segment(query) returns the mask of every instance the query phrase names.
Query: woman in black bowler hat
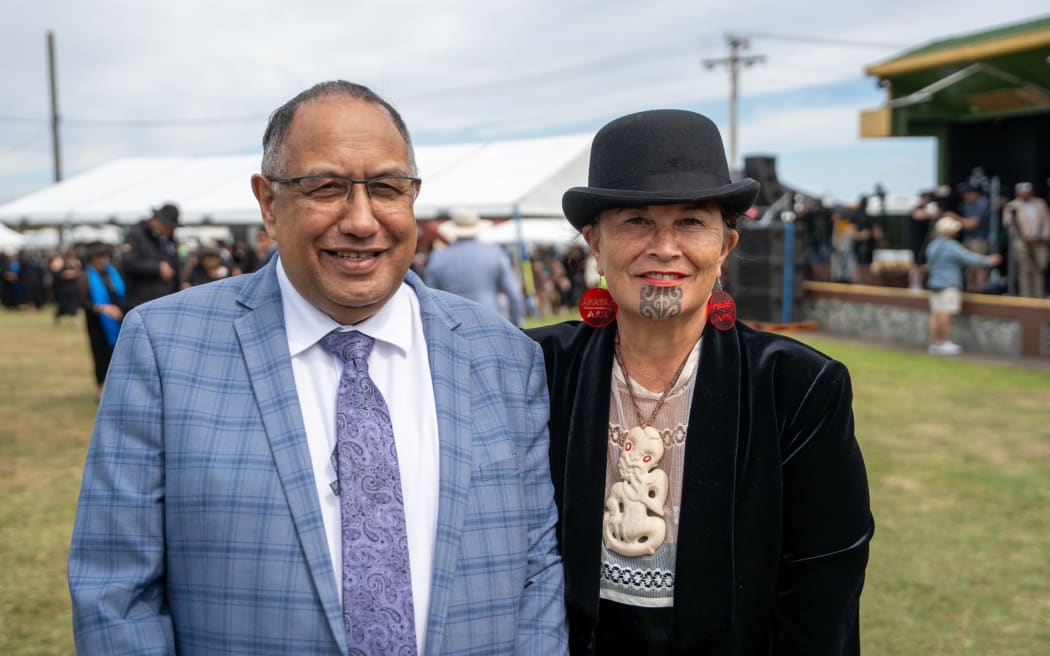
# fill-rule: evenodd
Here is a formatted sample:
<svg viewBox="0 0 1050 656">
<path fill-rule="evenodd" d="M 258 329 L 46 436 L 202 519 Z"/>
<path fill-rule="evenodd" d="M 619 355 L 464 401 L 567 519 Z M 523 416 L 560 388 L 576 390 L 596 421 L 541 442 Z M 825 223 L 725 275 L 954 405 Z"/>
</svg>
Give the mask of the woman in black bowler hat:
<svg viewBox="0 0 1050 656">
<path fill-rule="evenodd" d="M 736 320 L 734 302 L 720 286 L 720 269 L 739 239 L 736 222 L 758 195 L 756 180 L 731 181 L 719 131 L 707 117 L 688 111 L 655 109 L 618 118 L 597 132 L 592 145 L 588 186 L 572 188 L 563 194 L 564 213 L 589 244 L 608 289 L 589 291 L 580 303 L 583 320 L 528 331 L 544 349 L 551 402 L 551 467 L 560 513 L 559 539 L 564 561 L 572 654 L 855 654 L 859 652 L 859 601 L 873 528 L 864 463 L 854 433 L 850 378 L 844 365 L 790 338 L 755 330 Z"/>
</svg>

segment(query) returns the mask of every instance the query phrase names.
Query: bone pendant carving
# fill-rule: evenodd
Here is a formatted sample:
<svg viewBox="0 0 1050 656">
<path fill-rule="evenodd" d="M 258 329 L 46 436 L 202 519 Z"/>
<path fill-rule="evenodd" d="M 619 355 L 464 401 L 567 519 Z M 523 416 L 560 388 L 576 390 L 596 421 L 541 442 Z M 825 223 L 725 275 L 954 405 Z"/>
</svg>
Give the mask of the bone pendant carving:
<svg viewBox="0 0 1050 656">
<path fill-rule="evenodd" d="M 617 464 L 621 480 L 613 485 L 606 501 L 603 519 L 603 542 L 608 549 L 622 555 L 631 557 L 654 554 L 664 541 L 666 536 L 666 523 L 663 509 L 668 493 L 669 481 L 667 473 L 657 467 L 664 453 L 663 441 L 658 431 L 650 426 L 630 428 Z"/>
</svg>

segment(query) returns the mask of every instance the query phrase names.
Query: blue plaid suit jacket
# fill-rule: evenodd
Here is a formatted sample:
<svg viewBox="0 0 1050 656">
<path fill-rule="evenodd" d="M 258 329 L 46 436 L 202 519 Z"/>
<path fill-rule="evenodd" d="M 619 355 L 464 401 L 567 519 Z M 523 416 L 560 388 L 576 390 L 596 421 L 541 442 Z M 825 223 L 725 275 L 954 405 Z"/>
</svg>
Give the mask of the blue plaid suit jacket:
<svg viewBox="0 0 1050 656">
<path fill-rule="evenodd" d="M 287 345 L 275 261 L 257 273 L 194 288 L 141 306 L 126 316 L 110 368 L 87 457 L 69 560 L 75 638 L 79 654 L 346 654 L 344 631 Z M 440 501 L 425 654 L 558 654 L 567 652 L 562 566 L 555 539 L 556 512 L 548 466 L 548 405 L 543 360 L 538 346 L 513 327 L 470 302 L 428 288 L 411 272 L 406 279 L 419 297 L 434 386 L 440 441 Z"/>
</svg>

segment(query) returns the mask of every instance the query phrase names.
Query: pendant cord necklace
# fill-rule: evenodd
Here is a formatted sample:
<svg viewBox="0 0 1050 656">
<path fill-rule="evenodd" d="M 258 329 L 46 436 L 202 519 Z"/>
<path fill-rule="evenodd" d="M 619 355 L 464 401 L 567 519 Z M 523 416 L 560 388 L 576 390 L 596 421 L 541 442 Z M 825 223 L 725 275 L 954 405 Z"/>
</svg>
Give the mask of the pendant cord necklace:
<svg viewBox="0 0 1050 656">
<path fill-rule="evenodd" d="M 626 386 L 637 416 L 641 420 L 640 427 L 645 428 L 650 426 L 681 374 L 692 352 L 692 348 L 688 351 L 672 377 L 661 394 L 654 408 L 647 418 L 643 418 L 638 401 L 635 394 L 632 381 L 622 358 L 619 333 L 617 333 L 615 340 L 614 356 L 624 375 Z"/>
</svg>

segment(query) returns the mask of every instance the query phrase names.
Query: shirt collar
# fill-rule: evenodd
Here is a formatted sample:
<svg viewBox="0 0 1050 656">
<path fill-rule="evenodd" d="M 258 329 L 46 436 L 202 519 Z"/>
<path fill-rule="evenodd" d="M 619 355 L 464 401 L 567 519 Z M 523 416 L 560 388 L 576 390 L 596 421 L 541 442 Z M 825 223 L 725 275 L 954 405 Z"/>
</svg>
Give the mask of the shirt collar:
<svg viewBox="0 0 1050 656">
<path fill-rule="evenodd" d="M 283 267 L 279 254 L 276 266 L 281 296 L 290 356 L 295 357 L 316 344 L 320 339 L 333 330 L 351 327 L 340 324 L 306 300 L 291 283 Z M 358 330 L 382 342 L 392 345 L 404 354 L 409 352 L 412 342 L 412 299 L 408 296 L 414 292 L 404 281 L 375 315 L 352 326 L 353 330 Z"/>
</svg>

